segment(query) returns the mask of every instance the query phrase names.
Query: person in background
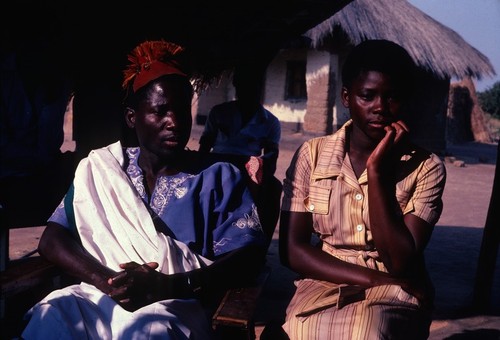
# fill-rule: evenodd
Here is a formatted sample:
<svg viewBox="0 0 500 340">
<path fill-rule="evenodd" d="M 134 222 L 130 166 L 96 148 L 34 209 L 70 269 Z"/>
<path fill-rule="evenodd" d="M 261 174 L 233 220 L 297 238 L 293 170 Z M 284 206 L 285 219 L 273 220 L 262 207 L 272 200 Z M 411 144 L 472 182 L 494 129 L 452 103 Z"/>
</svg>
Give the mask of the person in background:
<svg viewBox="0 0 500 340">
<path fill-rule="evenodd" d="M 39 242 L 39 251 L 41 255 L 81 282 L 52 292 L 27 312 L 27 325 L 22 335 L 22 339 L 79 339 L 83 338 L 124 339 L 152 338 L 173 339 L 210 339 L 215 337 L 210 323 L 216 301 L 227 288 L 241 284 L 258 273 L 265 258 L 265 239 L 254 202 L 241 172 L 233 164 L 218 162 L 206 168 L 198 168 L 185 147 L 189 139 L 192 125 L 191 104 L 193 94 L 188 61 L 184 47 L 161 40 L 141 42 L 128 56 L 129 64 L 124 72 L 125 118 L 128 127 L 135 132 L 138 145 L 124 147 L 120 141 L 92 151 L 79 163 L 70 189 L 49 220 Z"/>
<path fill-rule="evenodd" d="M 63 120 L 73 92 L 73 83 L 67 58 L 62 57 L 64 41 L 63 30 L 56 18 L 48 17 L 41 19 L 39 14 L 27 13 L 26 21 L 39 28 L 27 34 L 6 26 L 0 49 L 0 204 L 5 210 L 9 225 L 15 224 L 24 226 L 34 222 L 35 216 L 41 216 L 42 221 L 49 217 L 51 211 L 64 194 L 71 179 L 71 174 L 74 170 L 71 152 L 64 154 L 60 150 L 64 140 Z M 29 196 L 29 202 L 38 202 L 35 204 L 29 203 L 31 214 L 25 214 Z M 48 189 L 54 194 L 46 198 Z"/>
<path fill-rule="evenodd" d="M 254 156 L 259 163 L 254 168 L 261 170 L 256 176 L 256 180 L 260 181 L 267 177 L 274 175 L 279 152 L 279 144 L 281 136 L 281 129 L 280 120 L 264 107 L 261 102 L 265 73 L 265 68 L 259 64 L 243 63 L 235 67 L 232 81 L 235 91 L 235 100 L 216 105 L 209 112 L 199 143 L 199 151 L 250 156 Z"/>
<path fill-rule="evenodd" d="M 364 41 L 353 49 L 343 65 L 341 98 L 343 105 L 349 109 L 351 118 L 335 134 L 311 139 L 298 148 L 286 173 L 280 223 L 280 256 L 282 264 L 301 275 L 295 282 L 296 290 L 287 308 L 283 329 L 290 339 L 426 339 L 429 334 L 433 304 L 434 290 L 425 267 L 424 251 L 443 209 L 442 198 L 446 177 L 445 167 L 439 157 L 411 143 L 408 137 L 409 129 L 401 117 L 413 92 L 416 67 L 406 50 L 393 42 L 382 40 Z"/>
</svg>

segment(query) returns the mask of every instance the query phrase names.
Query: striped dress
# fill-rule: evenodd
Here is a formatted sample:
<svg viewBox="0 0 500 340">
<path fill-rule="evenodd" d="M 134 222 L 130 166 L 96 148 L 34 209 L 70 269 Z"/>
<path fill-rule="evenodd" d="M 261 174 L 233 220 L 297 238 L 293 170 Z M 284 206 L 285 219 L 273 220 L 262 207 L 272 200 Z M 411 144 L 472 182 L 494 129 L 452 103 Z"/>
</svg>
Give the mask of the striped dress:
<svg viewBox="0 0 500 340">
<path fill-rule="evenodd" d="M 283 211 L 312 212 L 313 226 L 322 241 L 322 250 L 344 261 L 377 270 L 387 272 L 375 248 L 370 229 L 368 206 L 368 183 L 366 170 L 357 179 L 345 150 L 346 132 L 353 122 L 349 121 L 333 135 L 315 138 L 304 143 L 297 151 L 287 171 L 284 183 Z M 283 327 L 291 339 L 427 339 L 431 318 L 431 309 L 423 306 L 416 298 L 405 291 L 398 285 L 376 286 L 368 289 L 305 278 L 295 281 L 296 291 L 287 308 L 286 319 Z M 446 174 L 443 162 L 435 155 L 416 148 L 401 158 L 396 193 L 398 204 L 395 208 L 396 212 L 403 214 L 411 213 L 433 225 L 437 223 L 442 211 L 442 196 Z"/>
</svg>

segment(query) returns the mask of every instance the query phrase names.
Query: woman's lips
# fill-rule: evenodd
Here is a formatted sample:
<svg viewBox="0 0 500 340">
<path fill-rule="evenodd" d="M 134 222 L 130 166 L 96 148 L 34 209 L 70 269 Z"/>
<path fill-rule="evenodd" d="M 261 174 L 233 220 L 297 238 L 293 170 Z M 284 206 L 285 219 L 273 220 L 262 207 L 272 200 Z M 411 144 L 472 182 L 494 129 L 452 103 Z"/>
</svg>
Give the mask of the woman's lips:
<svg viewBox="0 0 500 340">
<path fill-rule="evenodd" d="M 369 126 L 370 126 L 377 129 L 383 129 L 390 124 L 389 122 L 385 122 L 373 121 L 374 122 L 369 122 Z"/>
</svg>

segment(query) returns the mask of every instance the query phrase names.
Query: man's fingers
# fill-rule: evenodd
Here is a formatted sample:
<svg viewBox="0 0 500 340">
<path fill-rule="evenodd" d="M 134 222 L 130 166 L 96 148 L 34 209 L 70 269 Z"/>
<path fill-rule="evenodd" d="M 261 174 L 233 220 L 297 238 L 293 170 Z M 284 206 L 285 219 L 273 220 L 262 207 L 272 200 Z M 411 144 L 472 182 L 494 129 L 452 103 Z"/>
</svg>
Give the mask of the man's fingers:
<svg viewBox="0 0 500 340">
<path fill-rule="evenodd" d="M 114 286 L 118 286 L 122 284 L 126 280 L 128 275 L 126 271 L 118 273 L 116 276 L 115 276 L 108 279 L 108 284 Z"/>
<path fill-rule="evenodd" d="M 140 266 L 138 263 L 134 262 L 129 262 L 127 263 L 123 263 L 119 264 L 120 268 L 127 270 L 134 269 Z"/>
<path fill-rule="evenodd" d="M 108 295 L 116 301 L 120 301 L 121 300 L 130 298 L 129 286 L 121 286 L 120 287 L 113 289 Z"/>
<path fill-rule="evenodd" d="M 160 265 L 156 262 L 150 262 L 145 264 L 147 265 L 147 266 L 152 269 L 157 269 L 159 266 Z"/>
</svg>

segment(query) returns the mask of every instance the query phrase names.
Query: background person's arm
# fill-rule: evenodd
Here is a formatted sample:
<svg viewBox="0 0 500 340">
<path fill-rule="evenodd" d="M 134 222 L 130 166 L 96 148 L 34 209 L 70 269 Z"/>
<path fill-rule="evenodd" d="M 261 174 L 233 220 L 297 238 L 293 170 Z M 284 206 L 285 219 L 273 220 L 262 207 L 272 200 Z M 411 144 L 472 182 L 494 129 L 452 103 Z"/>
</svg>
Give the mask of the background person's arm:
<svg viewBox="0 0 500 340">
<path fill-rule="evenodd" d="M 210 152 L 214 145 L 216 140 L 218 131 L 218 127 L 215 119 L 215 115 L 212 109 L 209 113 L 207 119 L 205 123 L 204 129 L 200 137 L 199 143 L 199 147 L 198 151 L 207 153 Z"/>
<path fill-rule="evenodd" d="M 265 176 L 274 176 L 277 166 L 277 162 L 279 154 L 279 144 L 281 137 L 281 124 L 279 120 L 275 118 L 272 125 L 270 129 L 270 133 L 267 139 L 263 149 L 263 153 L 262 158 L 264 159 L 265 169 Z"/>
</svg>

